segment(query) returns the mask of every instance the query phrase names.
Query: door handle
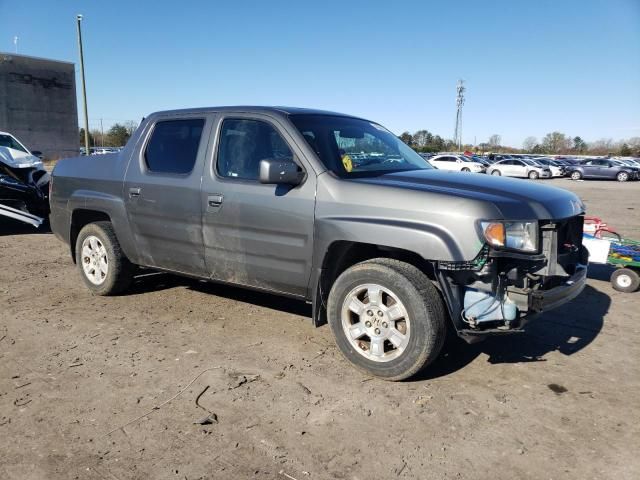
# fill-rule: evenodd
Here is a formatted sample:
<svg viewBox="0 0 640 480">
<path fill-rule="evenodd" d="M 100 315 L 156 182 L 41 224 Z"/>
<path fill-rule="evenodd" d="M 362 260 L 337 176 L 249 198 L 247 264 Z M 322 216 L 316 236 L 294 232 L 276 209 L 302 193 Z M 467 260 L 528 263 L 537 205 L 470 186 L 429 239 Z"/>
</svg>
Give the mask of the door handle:
<svg viewBox="0 0 640 480">
<path fill-rule="evenodd" d="M 141 188 L 137 187 L 135 187 L 129 189 L 129 196 L 132 198 L 139 197 L 141 193 Z"/>
<path fill-rule="evenodd" d="M 208 205 L 211 207 L 219 207 L 222 205 L 223 199 L 223 195 L 221 194 L 210 194 L 212 195 L 208 195 Z"/>
</svg>

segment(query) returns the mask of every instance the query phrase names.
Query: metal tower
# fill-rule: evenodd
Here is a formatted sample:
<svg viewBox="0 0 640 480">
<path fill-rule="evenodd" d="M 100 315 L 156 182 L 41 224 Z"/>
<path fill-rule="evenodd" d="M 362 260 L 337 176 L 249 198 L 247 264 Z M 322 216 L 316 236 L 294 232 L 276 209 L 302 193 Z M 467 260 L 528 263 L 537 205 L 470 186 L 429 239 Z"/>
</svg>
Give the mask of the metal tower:
<svg viewBox="0 0 640 480">
<path fill-rule="evenodd" d="M 458 147 L 458 149 L 462 149 L 462 109 L 465 100 L 464 93 L 466 89 L 464 85 L 464 80 L 460 79 L 457 83 L 456 89 L 457 93 L 456 100 L 457 109 L 455 130 L 454 137 L 454 141 Z"/>
</svg>

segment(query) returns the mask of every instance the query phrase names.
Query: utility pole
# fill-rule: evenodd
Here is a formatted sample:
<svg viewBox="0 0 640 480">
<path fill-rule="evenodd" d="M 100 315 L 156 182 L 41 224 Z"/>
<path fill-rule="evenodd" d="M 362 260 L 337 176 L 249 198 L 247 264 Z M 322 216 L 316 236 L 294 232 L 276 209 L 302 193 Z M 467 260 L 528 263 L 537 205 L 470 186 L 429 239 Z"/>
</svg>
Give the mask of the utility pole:
<svg viewBox="0 0 640 480">
<path fill-rule="evenodd" d="M 101 145 L 104 149 L 104 133 L 103 124 L 103 120 L 101 117 L 100 121 L 101 133 Z"/>
<path fill-rule="evenodd" d="M 458 146 L 459 151 L 462 146 L 462 109 L 465 100 L 464 93 L 466 89 L 464 85 L 464 80 L 460 79 L 457 83 L 456 89 L 457 93 L 456 98 L 457 111 L 456 116 L 456 122 L 454 136 L 454 141 Z"/>
<path fill-rule="evenodd" d="M 85 72 L 84 68 L 84 64 L 83 49 L 81 27 L 82 15 L 78 14 L 76 18 L 77 18 L 77 32 L 79 48 L 80 63 L 82 84 L 83 102 L 84 107 L 85 127 L 85 154 L 89 155 L 90 151 L 89 142 L 89 129 L 88 114 L 86 92 Z"/>
</svg>

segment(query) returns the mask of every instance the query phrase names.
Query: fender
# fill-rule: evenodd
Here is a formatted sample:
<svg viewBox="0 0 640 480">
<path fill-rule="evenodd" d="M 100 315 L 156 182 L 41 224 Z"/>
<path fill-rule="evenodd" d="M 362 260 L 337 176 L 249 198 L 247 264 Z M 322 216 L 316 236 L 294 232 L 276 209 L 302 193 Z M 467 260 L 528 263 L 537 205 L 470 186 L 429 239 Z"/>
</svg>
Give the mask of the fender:
<svg viewBox="0 0 640 480">
<path fill-rule="evenodd" d="M 107 193 L 88 190 L 75 190 L 68 201 L 67 208 L 70 213 L 70 219 L 75 211 L 79 209 L 94 211 L 103 213 L 109 216 L 113 225 L 115 232 L 121 247 L 127 257 L 134 263 L 139 262 L 139 254 L 133 236 L 132 231 L 129 226 L 125 205 L 123 199 L 115 195 Z M 70 245 L 72 249 L 75 247 Z"/>
</svg>

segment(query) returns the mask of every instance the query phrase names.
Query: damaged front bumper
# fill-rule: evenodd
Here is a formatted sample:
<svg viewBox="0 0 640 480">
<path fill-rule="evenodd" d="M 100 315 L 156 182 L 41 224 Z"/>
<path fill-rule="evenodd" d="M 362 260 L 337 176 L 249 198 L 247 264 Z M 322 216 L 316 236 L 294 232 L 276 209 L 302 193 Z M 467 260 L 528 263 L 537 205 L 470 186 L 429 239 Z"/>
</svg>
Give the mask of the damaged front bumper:
<svg viewBox="0 0 640 480">
<path fill-rule="evenodd" d="M 536 315 L 558 307 L 576 298 L 586 286 L 588 253 L 582 245 L 582 215 L 559 221 L 540 222 L 540 250 L 536 255 L 492 250 L 486 245 L 473 262 L 440 262 L 436 271 L 439 285 L 447 304 L 453 322 L 459 336 L 472 343 L 488 335 L 521 332 L 525 324 Z"/>
<path fill-rule="evenodd" d="M 546 290 L 527 290 L 514 287 L 507 287 L 506 296 L 517 306 L 519 310 L 524 312 L 541 313 L 558 307 L 576 298 L 585 289 L 587 278 L 587 265 L 577 264 L 575 273 L 560 285 Z"/>
</svg>

